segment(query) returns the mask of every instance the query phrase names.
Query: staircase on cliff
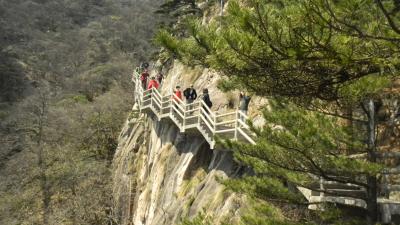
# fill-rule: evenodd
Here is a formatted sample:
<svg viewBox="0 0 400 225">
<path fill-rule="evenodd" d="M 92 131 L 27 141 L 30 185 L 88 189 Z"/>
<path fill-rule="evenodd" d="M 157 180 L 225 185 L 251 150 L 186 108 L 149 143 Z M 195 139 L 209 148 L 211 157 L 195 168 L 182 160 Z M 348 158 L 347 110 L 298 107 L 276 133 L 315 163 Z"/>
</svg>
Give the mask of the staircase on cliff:
<svg viewBox="0 0 400 225">
<path fill-rule="evenodd" d="M 181 99 L 174 95 L 161 95 L 159 91 L 155 88 L 147 90 L 143 90 L 138 74 L 134 74 L 132 80 L 135 84 L 135 96 L 136 102 L 142 112 L 154 114 L 157 118 L 159 122 L 164 119 L 172 122 L 179 128 L 180 132 L 189 134 L 194 133 L 201 134 L 209 144 L 211 149 L 214 149 L 216 142 L 216 137 L 223 139 L 229 139 L 237 141 L 242 141 L 255 144 L 254 135 L 250 130 L 250 128 L 245 122 L 249 117 L 238 110 L 222 114 L 211 110 L 202 99 L 197 100 L 190 104 L 184 103 Z"/>
</svg>

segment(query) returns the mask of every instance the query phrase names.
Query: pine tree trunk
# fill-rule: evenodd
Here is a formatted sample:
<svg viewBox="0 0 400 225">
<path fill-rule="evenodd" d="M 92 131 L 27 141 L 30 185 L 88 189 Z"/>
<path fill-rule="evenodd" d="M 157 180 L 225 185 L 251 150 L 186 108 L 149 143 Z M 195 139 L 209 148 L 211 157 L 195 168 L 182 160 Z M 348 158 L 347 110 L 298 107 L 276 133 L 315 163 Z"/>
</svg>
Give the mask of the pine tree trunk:
<svg viewBox="0 0 400 225">
<path fill-rule="evenodd" d="M 375 117 L 376 108 L 373 99 L 370 99 L 366 102 L 365 107 L 368 118 L 368 157 L 369 162 L 376 162 L 376 123 L 376 115 Z M 376 176 L 367 176 L 368 189 L 367 190 L 367 204 L 368 220 L 368 224 L 374 224 L 378 219 L 377 191 L 377 180 Z"/>
<path fill-rule="evenodd" d="M 346 120 L 346 126 L 350 129 L 351 133 L 351 143 L 354 143 L 355 141 L 354 130 L 353 128 L 354 126 L 352 118 L 353 118 L 353 108 L 350 106 L 348 106 L 346 110 L 346 116 L 351 119 Z M 346 150 L 345 154 L 350 155 L 352 154 L 354 150 L 353 146 L 349 146 Z"/>
</svg>

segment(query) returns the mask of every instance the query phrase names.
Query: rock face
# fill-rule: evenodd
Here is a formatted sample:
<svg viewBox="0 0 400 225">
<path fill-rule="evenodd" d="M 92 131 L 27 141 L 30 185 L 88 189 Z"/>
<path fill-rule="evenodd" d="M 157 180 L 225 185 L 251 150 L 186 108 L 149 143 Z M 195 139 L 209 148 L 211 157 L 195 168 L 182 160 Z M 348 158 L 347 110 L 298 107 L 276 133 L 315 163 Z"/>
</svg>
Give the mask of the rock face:
<svg viewBox="0 0 400 225">
<path fill-rule="evenodd" d="M 185 217 L 191 217 L 204 210 L 204 213 L 212 213 L 217 220 L 238 209 L 240 200 L 236 195 L 224 192 L 224 187 L 215 179 L 218 177 L 223 178 L 229 176 L 233 176 L 239 172 L 232 159 L 231 153 L 227 151 L 212 151 L 202 137 L 188 136 L 180 133 L 173 123 L 154 122 L 150 117 L 145 116 L 136 118 L 127 122 L 120 138 L 120 143 L 114 161 L 114 190 L 116 214 L 122 224 L 148 225 L 153 224 L 175 224 Z"/>
<path fill-rule="evenodd" d="M 227 190 L 217 179 L 237 176 L 241 172 L 240 167 L 234 163 L 231 152 L 222 149 L 216 150 L 210 150 L 208 143 L 200 136 L 193 136 L 180 133 L 176 126 L 166 120 L 158 121 L 150 115 L 140 114 L 134 105 L 131 117 L 126 123 L 121 133 L 113 164 L 114 177 L 113 181 L 114 207 L 114 213 L 120 224 L 148 225 L 179 224 L 183 218 L 192 218 L 201 212 L 212 217 L 213 224 L 217 224 L 222 220 L 235 221 L 241 205 L 244 201 L 242 197 Z M 206 70 L 197 70 L 188 71 L 182 66 L 178 64 L 172 68 L 167 76 L 162 88 L 165 93 L 174 87 L 178 83 L 184 87 L 193 82 L 198 91 L 208 86 L 214 104 L 213 108 L 224 111 L 229 109 L 229 98 L 215 88 L 218 77 Z"/>
</svg>

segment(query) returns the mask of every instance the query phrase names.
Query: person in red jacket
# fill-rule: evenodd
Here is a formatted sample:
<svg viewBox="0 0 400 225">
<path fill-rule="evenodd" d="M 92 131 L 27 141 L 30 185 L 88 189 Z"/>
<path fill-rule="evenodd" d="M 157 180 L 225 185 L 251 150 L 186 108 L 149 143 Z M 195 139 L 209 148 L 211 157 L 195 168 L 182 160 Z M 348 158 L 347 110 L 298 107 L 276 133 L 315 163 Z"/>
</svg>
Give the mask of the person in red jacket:
<svg viewBox="0 0 400 225">
<path fill-rule="evenodd" d="M 175 100 L 174 104 L 174 108 L 177 110 L 179 110 L 179 109 L 178 105 L 182 102 L 178 100 L 182 100 L 182 91 L 180 90 L 180 86 L 176 86 L 176 88 L 174 92 L 173 99 Z"/>
<path fill-rule="evenodd" d="M 176 86 L 175 93 L 174 91 L 175 96 L 174 94 L 174 99 L 178 102 L 179 102 L 178 97 L 181 101 L 182 99 L 182 91 L 180 90 L 180 86 Z"/>
<path fill-rule="evenodd" d="M 148 90 L 154 87 L 154 88 L 158 89 L 159 88 L 159 84 L 155 79 L 155 77 L 151 77 L 151 79 L 148 85 L 147 90 Z"/>
<path fill-rule="evenodd" d="M 148 70 L 146 68 L 142 73 L 140 77 L 140 79 L 142 83 L 143 90 L 146 90 L 147 84 L 147 80 L 149 76 Z"/>
</svg>

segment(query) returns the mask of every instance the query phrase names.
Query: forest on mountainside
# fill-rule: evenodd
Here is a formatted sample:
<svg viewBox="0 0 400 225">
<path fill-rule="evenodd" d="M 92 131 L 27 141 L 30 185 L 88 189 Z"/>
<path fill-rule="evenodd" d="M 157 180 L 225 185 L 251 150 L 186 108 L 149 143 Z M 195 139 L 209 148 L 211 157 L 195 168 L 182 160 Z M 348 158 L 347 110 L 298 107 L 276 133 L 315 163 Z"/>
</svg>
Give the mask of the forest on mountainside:
<svg viewBox="0 0 400 225">
<path fill-rule="evenodd" d="M 124 0 L 0 0 L 0 192 L 0 224 L 115 224 L 119 217 L 112 212 L 110 165 L 115 150 L 120 129 L 128 115 L 133 103 L 133 96 L 130 75 L 134 67 L 141 61 L 148 60 L 154 52 L 151 42 L 154 30 L 158 23 L 158 17 L 154 13 L 159 5 L 158 1 Z"/>
</svg>

